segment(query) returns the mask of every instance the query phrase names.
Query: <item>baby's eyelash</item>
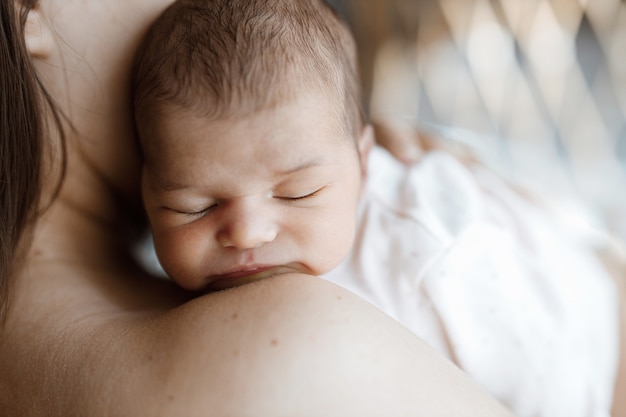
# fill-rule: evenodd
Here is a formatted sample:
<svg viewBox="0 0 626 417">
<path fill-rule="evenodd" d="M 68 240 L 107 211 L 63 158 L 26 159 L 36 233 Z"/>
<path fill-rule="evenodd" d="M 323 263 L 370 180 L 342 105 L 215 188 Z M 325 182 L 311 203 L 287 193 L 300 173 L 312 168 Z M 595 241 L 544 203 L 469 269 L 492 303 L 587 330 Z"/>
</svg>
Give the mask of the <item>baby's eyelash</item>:
<svg viewBox="0 0 626 417">
<path fill-rule="evenodd" d="M 175 211 L 186 216 L 194 217 L 203 215 L 210 211 L 216 207 L 217 207 L 217 204 L 214 204 L 210 206 L 201 210 L 195 211 L 191 211 L 173 210 Z"/>
<path fill-rule="evenodd" d="M 302 200 L 313 197 L 319 193 L 324 187 L 322 187 L 312 192 L 305 195 L 294 197 L 287 197 L 282 196 L 275 197 L 282 200 L 293 201 Z"/>
<path fill-rule="evenodd" d="M 195 212 L 180 212 L 180 213 L 185 215 L 186 216 L 194 217 L 195 216 L 199 216 L 205 214 L 208 210 L 209 209 L 204 209 L 206 210 L 203 210 Z"/>
</svg>

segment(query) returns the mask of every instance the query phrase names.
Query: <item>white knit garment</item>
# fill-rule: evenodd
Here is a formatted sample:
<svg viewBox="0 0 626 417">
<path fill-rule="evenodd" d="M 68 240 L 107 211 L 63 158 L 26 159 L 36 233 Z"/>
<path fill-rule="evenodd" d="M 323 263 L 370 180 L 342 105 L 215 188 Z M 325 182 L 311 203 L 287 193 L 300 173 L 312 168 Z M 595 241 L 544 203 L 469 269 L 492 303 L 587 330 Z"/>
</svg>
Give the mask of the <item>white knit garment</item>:
<svg viewBox="0 0 626 417">
<path fill-rule="evenodd" d="M 374 148 L 370 156 L 367 185 L 359 211 L 358 234 L 354 250 L 344 263 L 324 277 L 351 290 L 377 306 L 454 361 L 483 387 L 520 417 L 609 417 L 618 356 L 618 313 L 617 294 L 613 281 L 593 254 L 548 217 L 486 169 L 468 168 L 447 154 L 432 151 L 410 169 L 399 163 L 381 148 Z"/>
</svg>

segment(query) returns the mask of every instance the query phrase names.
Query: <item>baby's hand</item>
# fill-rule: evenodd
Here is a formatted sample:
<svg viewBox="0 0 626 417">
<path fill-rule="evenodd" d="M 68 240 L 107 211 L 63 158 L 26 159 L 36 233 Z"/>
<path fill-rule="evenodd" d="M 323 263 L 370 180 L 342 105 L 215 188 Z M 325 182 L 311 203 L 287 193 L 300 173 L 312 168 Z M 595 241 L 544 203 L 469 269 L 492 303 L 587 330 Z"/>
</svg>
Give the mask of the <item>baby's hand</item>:
<svg viewBox="0 0 626 417">
<path fill-rule="evenodd" d="M 379 119 L 372 122 L 376 141 L 381 146 L 388 150 L 393 156 L 401 162 L 409 165 L 416 162 L 425 154 L 434 150 L 439 150 L 447 153 L 456 158 L 463 163 L 470 164 L 478 161 L 468 147 L 461 143 L 432 136 L 424 132 L 409 124 L 388 120 Z"/>
<path fill-rule="evenodd" d="M 409 164 L 416 162 L 426 151 L 424 141 L 416 129 L 409 125 L 404 125 L 386 120 L 379 120 L 372 123 L 374 130 L 375 138 L 377 143 L 389 151 L 395 158 L 404 163 Z"/>
</svg>

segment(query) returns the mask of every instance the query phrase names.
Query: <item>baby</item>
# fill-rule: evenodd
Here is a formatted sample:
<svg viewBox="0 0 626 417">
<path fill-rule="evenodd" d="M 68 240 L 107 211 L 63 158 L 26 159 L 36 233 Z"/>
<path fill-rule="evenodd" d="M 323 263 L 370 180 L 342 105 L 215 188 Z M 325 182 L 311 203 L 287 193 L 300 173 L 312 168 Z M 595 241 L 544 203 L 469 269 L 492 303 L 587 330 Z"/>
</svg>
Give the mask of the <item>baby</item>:
<svg viewBox="0 0 626 417">
<path fill-rule="evenodd" d="M 321 275 L 334 269 L 350 251 L 355 235 L 356 213 L 367 155 L 372 143 L 371 130 L 363 124 L 353 41 L 346 26 L 320 1 L 181 1 L 172 6 L 152 29 L 139 59 L 135 103 L 137 126 L 144 157 L 143 196 L 152 228 L 156 250 L 163 268 L 182 287 L 193 290 L 223 289 L 281 273 L 292 272 Z"/>
<path fill-rule="evenodd" d="M 322 0 L 178 0 L 159 18 L 148 34 L 138 57 L 135 78 L 135 119 L 144 157 L 143 195 L 160 263 L 175 282 L 190 290 L 220 290 L 292 271 L 318 275 L 351 289 L 385 311 L 449 357 L 519 416 L 558 417 L 609 416 L 617 367 L 618 332 L 616 291 L 610 278 L 590 252 L 574 244 L 541 213 L 485 168 L 465 165 L 446 153 L 433 151 L 409 168 L 373 144 L 372 131 L 363 118 L 354 41 L 347 27 Z"/>
</svg>

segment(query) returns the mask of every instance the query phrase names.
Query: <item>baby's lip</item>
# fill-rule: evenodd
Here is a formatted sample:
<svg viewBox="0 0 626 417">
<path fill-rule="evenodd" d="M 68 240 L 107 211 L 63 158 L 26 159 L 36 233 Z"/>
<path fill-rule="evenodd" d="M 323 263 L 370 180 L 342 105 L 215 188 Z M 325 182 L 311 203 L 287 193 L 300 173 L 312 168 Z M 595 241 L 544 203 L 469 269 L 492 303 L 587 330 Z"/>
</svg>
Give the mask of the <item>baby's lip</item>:
<svg viewBox="0 0 626 417">
<path fill-rule="evenodd" d="M 212 280 L 229 279 L 239 278 L 260 273 L 264 272 L 270 269 L 276 267 L 273 265 L 250 265 L 238 267 L 229 272 L 222 274 L 212 276 Z"/>
<path fill-rule="evenodd" d="M 245 284 L 263 279 L 286 271 L 289 268 L 282 268 L 281 266 L 273 265 L 245 265 L 247 266 L 242 266 L 225 273 L 208 277 L 207 281 L 209 283 L 206 289 L 209 291 L 221 290 L 242 285 Z"/>
</svg>

